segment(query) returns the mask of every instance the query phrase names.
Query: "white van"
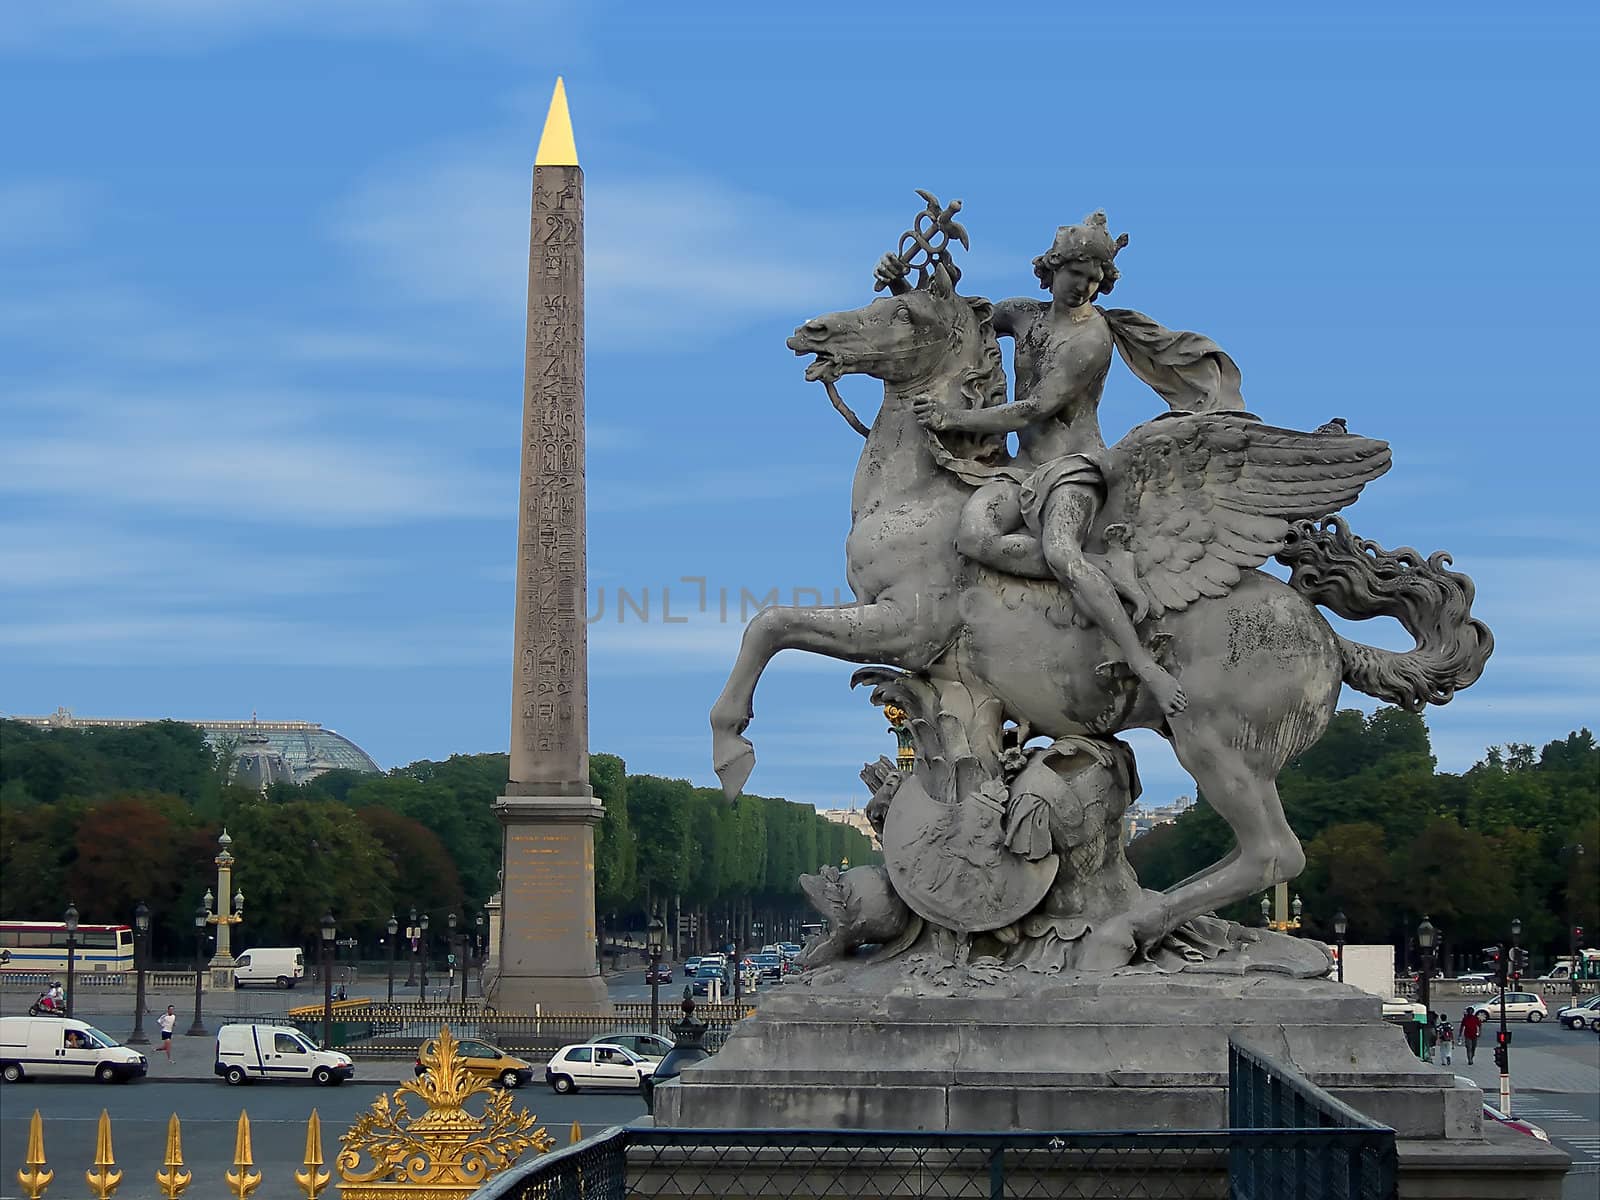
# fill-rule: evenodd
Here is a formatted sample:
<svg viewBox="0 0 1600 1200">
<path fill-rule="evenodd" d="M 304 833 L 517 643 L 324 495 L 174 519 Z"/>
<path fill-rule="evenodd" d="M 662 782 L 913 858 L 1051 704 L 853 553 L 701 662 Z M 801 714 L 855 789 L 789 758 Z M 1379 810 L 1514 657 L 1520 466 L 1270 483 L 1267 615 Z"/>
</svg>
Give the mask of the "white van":
<svg viewBox="0 0 1600 1200">
<path fill-rule="evenodd" d="M 308 1080 L 323 1085 L 336 1085 L 354 1076 L 352 1059 L 341 1053 L 319 1049 L 298 1030 L 290 1026 L 259 1024 L 228 1024 L 218 1030 L 214 1073 L 231 1085 L 240 1085 L 252 1079 Z"/>
<path fill-rule="evenodd" d="M 35 1018 L 18 1016 L 0 1018 L 0 1077 L 10 1084 L 32 1077 L 64 1077 L 93 1078 L 103 1083 L 120 1082 L 147 1074 L 148 1059 L 94 1027 L 73 1018 Z"/>
<path fill-rule="evenodd" d="M 251 984 L 260 984 L 287 989 L 293 988 L 305 975 L 304 957 L 300 948 L 257 947 L 245 952 L 236 958 L 234 968 L 235 986 L 242 987 Z"/>
</svg>

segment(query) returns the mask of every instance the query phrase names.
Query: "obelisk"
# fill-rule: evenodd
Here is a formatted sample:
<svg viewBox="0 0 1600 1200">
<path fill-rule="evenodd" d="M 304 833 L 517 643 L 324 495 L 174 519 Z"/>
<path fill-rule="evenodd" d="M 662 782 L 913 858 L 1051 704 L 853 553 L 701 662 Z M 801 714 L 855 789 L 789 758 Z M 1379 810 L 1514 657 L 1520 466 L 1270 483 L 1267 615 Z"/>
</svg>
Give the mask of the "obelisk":
<svg viewBox="0 0 1600 1200">
<path fill-rule="evenodd" d="M 611 1009 L 596 961 L 593 829 L 605 812 L 589 787 L 587 705 L 583 187 L 563 82 L 558 78 L 535 160 L 532 188 L 515 621 L 515 650 L 509 781 L 495 808 L 504 830 L 499 967 L 492 998 L 502 1011 Z"/>
</svg>

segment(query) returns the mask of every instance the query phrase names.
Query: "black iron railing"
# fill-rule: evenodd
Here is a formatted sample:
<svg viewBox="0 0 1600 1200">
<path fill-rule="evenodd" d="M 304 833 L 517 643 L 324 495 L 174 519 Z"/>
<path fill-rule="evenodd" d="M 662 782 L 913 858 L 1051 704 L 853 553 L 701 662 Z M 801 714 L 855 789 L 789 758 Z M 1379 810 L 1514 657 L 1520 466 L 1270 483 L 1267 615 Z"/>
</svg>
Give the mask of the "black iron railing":
<svg viewBox="0 0 1600 1200">
<path fill-rule="evenodd" d="M 1199 1131 L 1084 1131 L 984 1133 L 905 1131 L 612 1129 L 570 1148 L 512 1168 L 481 1188 L 475 1200 L 663 1200 L 700 1196 L 858 1200 L 929 1196 L 949 1200 L 1030 1200 L 1174 1197 L 1226 1200 L 1395 1200 L 1398 1194 L 1394 1130 L 1375 1124 L 1258 1049 L 1230 1045 L 1229 1129 Z"/>
<path fill-rule="evenodd" d="M 1386 1200 L 1397 1195 L 1398 1165 L 1394 1131 L 1375 1123 L 1262 1050 L 1230 1038 L 1228 1099 L 1229 1123 L 1232 1131 L 1316 1131 L 1311 1145 L 1265 1144 L 1230 1149 L 1229 1174 L 1234 1200 L 1266 1200 L 1289 1196 L 1297 1200 Z"/>
</svg>

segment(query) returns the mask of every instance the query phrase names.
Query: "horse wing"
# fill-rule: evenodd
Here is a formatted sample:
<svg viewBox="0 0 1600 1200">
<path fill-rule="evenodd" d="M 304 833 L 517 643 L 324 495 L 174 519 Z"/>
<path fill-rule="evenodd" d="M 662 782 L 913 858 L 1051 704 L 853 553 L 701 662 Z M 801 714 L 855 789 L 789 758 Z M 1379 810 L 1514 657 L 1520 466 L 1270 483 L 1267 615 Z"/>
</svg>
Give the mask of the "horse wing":
<svg viewBox="0 0 1600 1200">
<path fill-rule="evenodd" d="M 1366 484 L 1388 470 L 1391 459 L 1388 443 L 1345 433 L 1306 433 L 1269 426 L 1241 414 L 1187 414 L 1154 420 L 1132 430 L 1108 455 L 1107 536 L 1124 540 L 1154 617 L 1167 610 L 1180 610 L 1201 596 L 1224 597 L 1245 572 L 1258 566 L 1282 548 L 1291 521 L 1324 517 L 1355 501 Z"/>
</svg>

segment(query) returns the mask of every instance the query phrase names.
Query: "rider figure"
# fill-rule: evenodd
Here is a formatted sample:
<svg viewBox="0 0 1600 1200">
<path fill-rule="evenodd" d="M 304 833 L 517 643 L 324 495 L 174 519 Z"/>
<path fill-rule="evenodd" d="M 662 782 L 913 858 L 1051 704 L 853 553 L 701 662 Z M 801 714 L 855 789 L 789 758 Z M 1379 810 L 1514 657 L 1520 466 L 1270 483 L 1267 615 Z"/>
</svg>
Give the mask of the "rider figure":
<svg viewBox="0 0 1600 1200">
<path fill-rule="evenodd" d="M 1114 641 L 1124 659 L 1169 716 L 1181 712 L 1188 703 L 1182 688 L 1144 646 L 1110 576 L 1084 554 L 1084 541 L 1107 493 L 1101 461 L 1106 449 L 1096 416 L 1113 351 L 1113 332 L 1093 300 L 1111 291 L 1119 275 L 1113 258 L 1128 239 L 1109 236 L 1104 213 L 1096 212 L 1079 225 L 1059 227 L 1050 250 L 1033 261 L 1035 274 L 1052 299 L 1047 303 L 1021 298 L 1003 301 L 994 308 L 995 333 L 1013 338 L 1015 347 L 1015 399 L 1009 404 L 970 410 L 947 407 L 930 398 L 916 402 L 917 416 L 929 430 L 1018 435 L 1018 454 L 1013 464 L 1026 473 L 1021 483 L 1005 477 L 985 484 L 966 503 L 956 546 L 968 557 L 1002 571 L 1039 578 L 1053 576 L 1069 589 L 1080 610 Z M 875 277 L 897 292 L 906 290 L 904 259 L 887 254 L 875 268 Z M 1134 580 L 1123 580 L 1123 587 L 1141 617 L 1143 609 Z"/>
</svg>

